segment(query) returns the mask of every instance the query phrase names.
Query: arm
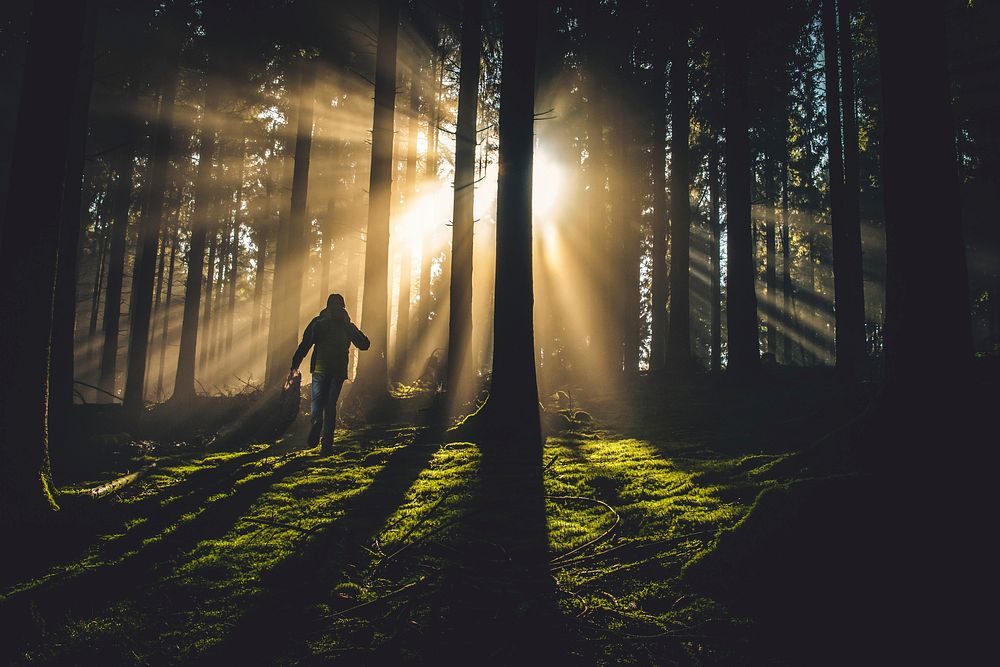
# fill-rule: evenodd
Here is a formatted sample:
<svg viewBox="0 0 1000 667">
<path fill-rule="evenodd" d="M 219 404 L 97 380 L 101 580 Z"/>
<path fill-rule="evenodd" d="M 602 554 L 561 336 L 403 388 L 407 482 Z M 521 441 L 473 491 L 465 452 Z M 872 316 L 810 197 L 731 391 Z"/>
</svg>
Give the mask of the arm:
<svg viewBox="0 0 1000 667">
<path fill-rule="evenodd" d="M 370 341 L 366 335 L 355 325 L 352 323 L 348 323 L 348 333 L 351 341 L 360 351 L 368 350 L 370 346 Z"/>
<path fill-rule="evenodd" d="M 302 340 L 296 350 L 293 356 L 291 366 L 291 370 L 297 370 L 299 366 L 313 344 L 315 318 L 305 329 Z"/>
</svg>

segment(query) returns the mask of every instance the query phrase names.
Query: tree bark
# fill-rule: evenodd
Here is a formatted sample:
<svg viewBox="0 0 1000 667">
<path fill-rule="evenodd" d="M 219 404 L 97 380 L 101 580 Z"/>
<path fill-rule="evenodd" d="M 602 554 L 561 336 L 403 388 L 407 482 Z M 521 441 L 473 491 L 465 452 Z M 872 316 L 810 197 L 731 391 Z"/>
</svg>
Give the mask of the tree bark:
<svg viewBox="0 0 1000 667">
<path fill-rule="evenodd" d="M 710 367 L 713 372 L 721 371 L 721 341 L 721 227 L 720 223 L 719 142 L 718 132 L 713 129 L 712 144 L 710 149 L 708 169 L 709 187 L 709 224 L 711 239 L 710 281 L 711 302 L 710 311 Z"/>
<path fill-rule="evenodd" d="M 21 91 L 0 252 L 0 352 L 0 373 L 5 380 L 0 386 L 0 522 L 7 525 L 43 520 L 57 507 L 52 493 L 47 411 L 51 329 L 60 218 L 61 191 L 66 177 L 66 161 L 60 158 L 68 153 L 73 96 L 78 76 L 86 3 L 56 3 L 36 0 L 32 14 Z"/>
<path fill-rule="evenodd" d="M 48 415 L 50 447 L 57 451 L 66 447 L 70 431 L 70 412 L 73 404 L 74 390 L 76 302 L 77 298 L 77 264 L 81 227 L 85 212 L 81 206 L 95 47 L 98 18 L 97 3 L 90 2 L 86 14 L 82 49 L 78 56 L 79 70 L 73 102 L 69 149 L 66 158 L 66 179 L 63 189 L 54 304 L 51 350 Z"/>
<path fill-rule="evenodd" d="M 197 356 L 199 321 L 201 305 L 207 231 L 212 227 L 212 219 L 214 195 L 212 188 L 213 161 L 215 157 L 217 128 L 214 116 L 217 112 L 218 98 L 212 81 L 206 78 L 206 89 L 199 144 L 199 162 L 194 193 L 194 201 L 191 222 L 191 236 L 189 246 L 180 342 L 173 394 L 172 399 L 182 401 L 195 396 L 195 367 Z"/>
<path fill-rule="evenodd" d="M 537 47 L 538 7 L 532 0 L 511 0 L 505 3 L 503 17 L 504 53 L 501 77 L 501 105 L 499 119 L 499 169 L 497 224 L 493 369 L 490 395 L 484 408 L 491 437 L 534 458 L 541 444 L 533 328 L 532 248 L 532 180 L 535 65 Z"/>
<path fill-rule="evenodd" d="M 669 216 L 666 187 L 666 114 L 666 46 L 669 42 L 666 38 L 657 40 L 657 54 L 654 58 L 654 69 L 651 79 L 653 124 L 653 172 L 652 176 L 653 198 L 653 207 L 651 259 L 651 333 L 649 366 L 651 370 L 660 370 L 666 361 L 667 329 L 667 296 L 668 292 L 666 259 Z"/>
<path fill-rule="evenodd" d="M 412 278 L 412 233 L 407 235 L 402 249 L 397 316 L 395 366 L 397 379 L 405 382 L 409 375 L 410 331 L 410 309 Z M 410 115 L 408 123 L 407 150 L 405 176 L 404 206 L 412 211 L 415 204 L 417 173 L 417 151 L 419 108 L 419 79 L 421 75 L 418 70 L 411 75 L 410 86 Z"/>
<path fill-rule="evenodd" d="M 864 357 L 864 310 L 859 221 L 856 205 L 857 181 L 857 164 L 854 165 L 855 209 L 853 222 L 847 208 L 847 200 L 839 85 L 840 79 L 838 39 L 836 20 L 836 0 L 823 0 L 822 13 L 825 63 L 827 127 L 829 154 L 830 203 L 832 226 L 835 318 L 835 351 L 837 371 L 851 378 L 858 374 Z M 856 147 L 857 129 L 855 125 L 854 131 Z"/>
<path fill-rule="evenodd" d="M 670 314 L 666 355 L 668 366 L 679 370 L 687 368 L 691 362 L 690 325 L 690 229 L 691 225 L 689 147 L 690 119 L 688 77 L 688 28 L 683 3 L 678 3 L 679 7 L 675 13 L 671 79 L 672 134 L 671 143 L 671 227 Z"/>
<path fill-rule="evenodd" d="M 726 176 L 727 240 L 728 279 L 727 284 L 728 368 L 734 375 L 746 377 L 755 373 L 759 367 L 758 322 L 755 287 L 754 254 L 751 212 L 751 160 L 749 142 L 748 59 L 746 6 L 739 2 L 730 4 L 726 24 L 724 64 L 725 76 Z"/>
<path fill-rule="evenodd" d="M 167 173 L 170 159 L 175 97 L 177 90 L 178 71 L 176 63 L 172 60 L 166 64 L 161 89 L 160 108 L 154 133 L 150 158 L 149 189 L 148 208 L 144 215 L 140 229 L 133 280 L 130 332 L 127 374 L 123 402 L 126 411 L 131 418 L 139 418 L 144 408 L 144 389 L 153 292 L 153 283 L 156 265 L 156 254 L 163 215 Z"/>
<path fill-rule="evenodd" d="M 471 386 L 460 384 L 462 378 L 471 379 L 472 305 L 474 200 L 478 94 L 481 50 L 481 0 L 465 0 L 463 7 L 460 77 L 456 139 L 453 224 L 447 381 L 446 386 L 453 407 L 462 402 Z"/>
<path fill-rule="evenodd" d="M 361 390 L 359 395 L 375 399 L 387 396 L 388 384 L 387 348 L 388 338 L 388 256 L 393 160 L 393 138 L 396 74 L 396 59 L 399 12 L 399 0 L 381 0 L 379 4 L 379 19 L 372 143 L 372 161 L 370 175 L 367 236 L 364 276 L 364 288 L 362 314 L 362 328 L 371 340 L 371 348 L 360 358 L 356 385 Z"/>
</svg>

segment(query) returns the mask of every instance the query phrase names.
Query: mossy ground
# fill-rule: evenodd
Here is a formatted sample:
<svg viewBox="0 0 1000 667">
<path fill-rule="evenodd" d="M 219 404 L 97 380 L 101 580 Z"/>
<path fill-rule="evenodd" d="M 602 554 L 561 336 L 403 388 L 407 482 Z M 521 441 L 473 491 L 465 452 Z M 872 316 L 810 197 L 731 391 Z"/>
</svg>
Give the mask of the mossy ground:
<svg viewBox="0 0 1000 667">
<path fill-rule="evenodd" d="M 99 500 L 80 498 L 66 505 L 81 526 L 66 547 L 2 583 L 0 620 L 5 626 L 4 659 L 23 664 L 209 664 L 236 657 L 253 664 L 372 663 L 441 664 L 442 657 L 501 663 L 539 650 L 537 646 L 515 648 L 526 634 L 548 645 L 543 653 L 569 664 L 717 664 L 749 661 L 746 644 L 755 620 L 707 587 L 692 586 L 683 569 L 744 517 L 761 490 L 793 481 L 797 470 L 782 463 L 803 446 L 852 416 L 864 403 L 864 393 L 815 378 L 786 380 L 752 393 L 705 382 L 657 394 L 657 400 L 595 399 L 585 406 L 595 419 L 572 419 L 547 438 L 540 461 L 495 465 L 495 452 L 434 435 L 403 415 L 396 425 L 339 430 L 335 453 L 327 457 L 305 447 L 302 419 L 285 438 L 228 452 L 159 454 L 155 470 L 116 495 Z M 94 482 L 83 480 L 63 489 L 63 500 Z M 541 568 L 522 565 L 541 553 Z M 536 486 L 526 483 L 540 468 L 544 471 Z M 635 396 L 649 396 L 648 387 L 636 387 Z"/>
</svg>

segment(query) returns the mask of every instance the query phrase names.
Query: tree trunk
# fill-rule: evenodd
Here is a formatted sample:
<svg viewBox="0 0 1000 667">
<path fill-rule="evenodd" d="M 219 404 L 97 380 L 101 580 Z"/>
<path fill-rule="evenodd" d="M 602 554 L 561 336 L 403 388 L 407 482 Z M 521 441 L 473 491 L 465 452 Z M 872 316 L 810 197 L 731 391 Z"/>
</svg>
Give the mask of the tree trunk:
<svg viewBox="0 0 1000 667">
<path fill-rule="evenodd" d="M 166 292 L 161 313 L 161 328 L 158 371 L 156 386 L 156 393 L 159 401 L 164 394 L 163 384 L 166 356 L 166 351 L 168 344 L 170 317 L 176 254 L 178 242 L 178 227 L 175 225 L 171 238 L 171 249 L 166 281 Z"/>
<path fill-rule="evenodd" d="M 836 363 L 838 371 L 850 378 L 859 374 L 864 355 L 864 311 L 859 222 L 857 208 L 857 175 L 856 152 L 853 178 L 855 207 L 852 221 L 848 212 L 841 121 L 838 56 L 838 39 L 836 21 L 836 0 L 823 0 L 822 10 L 826 83 L 825 84 L 829 153 L 830 203 L 832 227 L 834 282 Z M 857 140 L 857 129 L 854 123 L 855 148 Z M 851 84 L 852 100 L 853 107 L 853 84 Z M 849 34 L 840 38 L 849 39 Z"/>
<path fill-rule="evenodd" d="M 99 387 L 104 391 L 115 395 L 117 379 L 117 362 L 119 343 L 119 332 L 128 222 L 131 202 L 132 177 L 137 139 L 134 134 L 128 137 L 128 144 L 120 150 L 115 171 L 117 176 L 113 193 L 114 202 L 113 206 L 109 264 L 103 321 L 104 341 L 102 351 Z M 110 400 L 106 394 L 99 394 L 98 401 L 103 402 Z"/>
<path fill-rule="evenodd" d="M 653 172 L 652 176 L 653 198 L 653 209 L 651 255 L 651 333 L 649 366 L 651 370 L 660 370 L 666 361 L 667 327 L 667 271 L 666 260 L 669 213 L 667 209 L 666 176 L 666 93 L 666 39 L 658 39 L 657 44 L 657 54 L 654 58 L 654 70 L 651 78 L 653 125 Z"/>
<path fill-rule="evenodd" d="M 452 255 L 451 270 L 447 384 L 451 405 L 455 406 L 466 398 L 465 394 L 471 387 L 469 383 L 459 384 L 463 378 L 471 380 L 472 303 L 474 201 L 478 95 L 481 45 L 481 0 L 465 0 L 463 7 L 460 84 L 456 137 Z"/>
<path fill-rule="evenodd" d="M 850 374 L 864 373 L 866 352 L 865 316 L 863 258 L 860 219 L 859 160 L 859 133 L 856 113 L 851 16 L 852 0 L 839 0 L 839 44 L 841 60 L 841 77 L 844 155 L 844 186 L 841 217 L 834 226 L 835 251 L 840 250 L 839 257 L 835 255 L 836 276 L 841 280 L 836 286 L 838 318 L 837 337 L 840 342 L 842 326 L 849 339 L 843 342 L 850 347 L 852 367 L 843 369 Z"/>
<path fill-rule="evenodd" d="M 399 0 L 381 0 L 379 4 L 379 21 L 372 140 L 372 159 L 370 175 L 367 236 L 364 275 L 364 289 L 362 313 L 362 328 L 371 340 L 371 348 L 360 358 L 358 373 L 359 395 L 377 399 L 385 396 L 388 388 L 387 346 L 388 340 L 388 256 L 393 160 L 393 138 L 396 72 L 396 59 L 399 12 Z"/>
<path fill-rule="evenodd" d="M 748 134 L 750 114 L 747 77 L 748 61 L 746 6 L 735 2 L 726 18 L 725 53 L 724 58 L 725 80 L 727 250 L 728 269 L 727 274 L 728 369 L 735 375 L 745 377 L 755 373 L 759 366 L 758 323 L 755 287 L 754 255 L 751 212 L 751 159 Z"/>
<path fill-rule="evenodd" d="M 501 105 L 499 119 L 499 168 L 497 225 L 493 370 L 490 394 L 485 409 L 491 437 L 533 458 L 541 445 L 533 327 L 532 245 L 532 183 L 534 96 L 538 6 L 531 0 L 511 0 L 505 3 L 503 17 L 504 53 L 501 77 Z"/>
<path fill-rule="evenodd" d="M 798 331 L 798 324 L 794 318 L 793 287 L 791 272 L 792 258 L 791 254 L 788 170 L 788 165 L 785 161 L 782 165 L 782 198 L 781 202 L 782 222 L 781 228 L 782 268 L 782 285 L 783 343 L 783 352 L 782 359 L 784 364 L 791 364 L 792 360 L 792 331 Z"/>
<path fill-rule="evenodd" d="M 886 352 L 887 394 L 901 405 L 925 405 L 946 392 L 961 389 L 973 359 L 965 250 L 960 221 L 960 197 L 948 77 L 943 13 L 932 5 L 911 13 L 906 24 L 899 22 L 894 4 L 882 1 L 875 3 L 878 21 L 883 108 L 883 157 L 887 251 Z M 932 270 L 927 266 L 928 258 L 933 258 Z"/>
<path fill-rule="evenodd" d="M 171 152 L 171 139 L 178 74 L 176 63 L 166 63 L 161 92 L 160 108 L 154 133 L 150 158 L 149 189 L 148 207 L 140 227 L 133 282 L 127 375 L 123 403 L 126 411 L 132 419 L 139 417 L 144 409 L 144 389 L 153 292 L 153 284 L 156 265 L 156 253 L 163 213 L 167 174 Z"/>
<path fill-rule="evenodd" d="M 410 309 L 412 278 L 412 232 L 404 235 L 406 240 L 402 249 L 397 316 L 395 366 L 397 379 L 405 382 L 409 375 L 410 329 Z M 415 204 L 417 173 L 417 152 L 419 105 L 419 83 L 420 72 L 416 72 L 411 75 L 410 88 L 410 116 L 408 124 L 407 151 L 405 177 L 404 204 L 411 212 Z"/>
<path fill-rule="evenodd" d="M 713 128 L 712 143 L 710 149 L 708 169 L 710 206 L 709 215 L 709 223 L 711 242 L 710 278 L 711 282 L 710 331 L 710 367 L 713 372 L 721 371 L 721 238 L 719 190 L 719 139 L 717 131 Z"/>
<path fill-rule="evenodd" d="M 65 448 L 70 432 L 70 413 L 74 398 L 75 335 L 77 288 L 77 263 L 81 227 L 85 212 L 81 205 L 95 46 L 98 17 L 97 3 L 90 2 L 86 13 L 83 47 L 78 55 L 79 71 L 73 103 L 68 152 L 66 156 L 66 178 L 62 193 L 61 214 L 51 345 L 48 416 L 50 447 L 57 451 Z"/>
<path fill-rule="evenodd" d="M 60 221 L 60 204 L 70 140 L 70 132 L 86 9 L 86 2 L 64 4 L 36 0 L 31 18 L 13 150 L 0 253 L 0 349 L 0 372 L 5 381 L 0 384 L 0 521 L 8 525 L 46 518 L 56 506 L 52 493 L 48 445 L 47 403 L 53 304 Z"/>
<path fill-rule="evenodd" d="M 777 357 L 777 326 L 780 316 L 777 311 L 776 278 L 776 251 L 777 247 L 776 232 L 776 200 L 774 170 L 775 161 L 774 156 L 765 154 L 764 179 L 765 249 L 766 329 L 766 351 L 775 361 Z"/>
<path fill-rule="evenodd" d="M 213 162 L 216 150 L 216 125 L 214 115 L 217 111 L 218 102 L 213 82 L 206 80 L 206 93 L 201 128 L 198 171 L 195 184 L 193 209 L 191 217 L 191 236 L 189 245 L 180 343 L 173 395 L 174 400 L 187 400 L 195 396 L 195 364 L 197 356 L 199 320 L 201 302 L 205 255 L 206 235 L 212 226 L 213 203 L 215 195 L 212 191 L 212 180 Z"/>
<path fill-rule="evenodd" d="M 668 366 L 677 369 L 687 368 L 691 362 L 690 325 L 690 228 L 691 224 L 690 201 L 689 139 L 690 121 L 688 78 L 688 34 L 687 21 L 683 8 L 679 8 L 674 18 L 675 33 L 672 46 L 671 91 L 672 125 L 671 154 L 671 226 L 670 313 L 667 348 Z"/>
</svg>

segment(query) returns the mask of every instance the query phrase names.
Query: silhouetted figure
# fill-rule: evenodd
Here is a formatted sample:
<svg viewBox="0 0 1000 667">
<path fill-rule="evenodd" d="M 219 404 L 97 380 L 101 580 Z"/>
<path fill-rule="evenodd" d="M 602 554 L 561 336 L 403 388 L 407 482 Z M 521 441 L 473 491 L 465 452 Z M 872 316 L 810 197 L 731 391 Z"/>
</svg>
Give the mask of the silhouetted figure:
<svg viewBox="0 0 1000 667">
<path fill-rule="evenodd" d="M 299 366 L 310 348 L 316 346 L 309 362 L 312 375 L 311 400 L 311 426 L 308 439 L 309 446 L 314 447 L 321 442 L 321 453 L 331 452 L 336 423 L 336 408 L 343 384 L 348 374 L 349 347 L 352 343 L 360 350 L 369 350 L 370 340 L 351 322 L 342 294 L 330 294 L 325 309 L 309 323 L 304 332 L 302 340 L 292 358 L 290 376 L 296 374 Z"/>
</svg>

